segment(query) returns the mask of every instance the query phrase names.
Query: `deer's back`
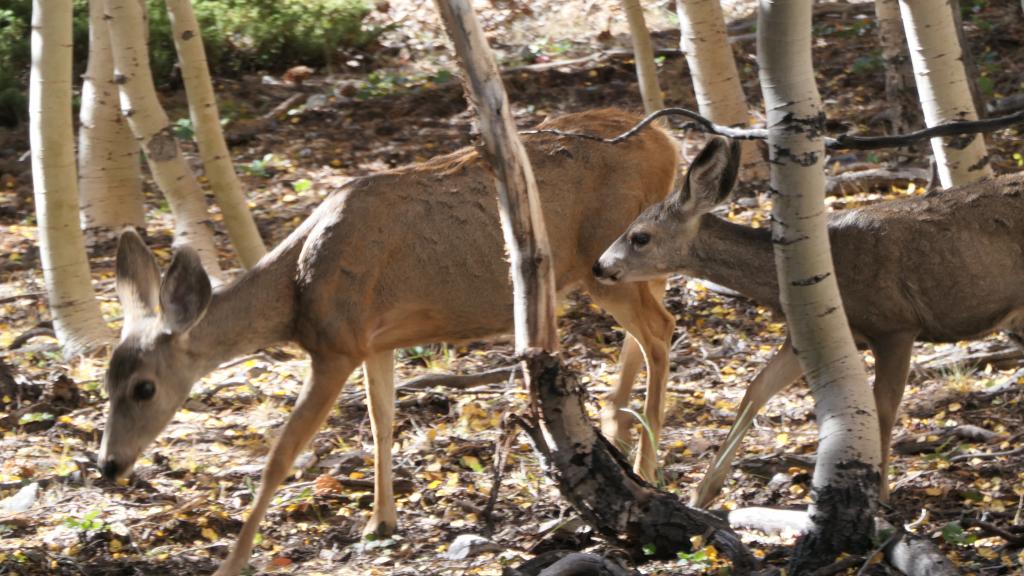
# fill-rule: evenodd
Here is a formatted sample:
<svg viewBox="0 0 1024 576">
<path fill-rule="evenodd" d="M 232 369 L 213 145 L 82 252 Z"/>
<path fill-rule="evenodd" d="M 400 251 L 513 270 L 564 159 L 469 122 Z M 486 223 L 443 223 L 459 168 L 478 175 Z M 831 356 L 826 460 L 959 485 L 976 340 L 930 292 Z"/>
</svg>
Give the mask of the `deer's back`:
<svg viewBox="0 0 1024 576">
<path fill-rule="evenodd" d="M 830 221 L 830 235 L 838 279 L 852 329 L 868 335 L 919 329 L 921 340 L 952 341 L 976 337 L 1016 321 L 1024 309 L 1024 177 L 1011 175 L 918 198 L 903 199 L 835 214 Z"/>
<path fill-rule="evenodd" d="M 466 149 L 428 162 L 361 179 L 324 201 L 298 262 L 300 338 L 311 345 L 368 351 L 406 346 L 427 342 L 472 340 L 509 332 L 513 323 L 509 267 L 499 220 L 493 176 L 473 149 Z M 582 139 L 539 135 L 524 138 L 536 178 L 552 250 L 558 290 L 564 293 L 589 278 L 591 264 L 646 206 L 661 200 L 671 191 L 678 155 L 673 141 L 659 130 L 646 130 L 635 138 L 614 146 Z M 540 126 L 612 136 L 629 128 L 640 118 L 623 112 L 610 110 L 568 115 Z"/>
</svg>

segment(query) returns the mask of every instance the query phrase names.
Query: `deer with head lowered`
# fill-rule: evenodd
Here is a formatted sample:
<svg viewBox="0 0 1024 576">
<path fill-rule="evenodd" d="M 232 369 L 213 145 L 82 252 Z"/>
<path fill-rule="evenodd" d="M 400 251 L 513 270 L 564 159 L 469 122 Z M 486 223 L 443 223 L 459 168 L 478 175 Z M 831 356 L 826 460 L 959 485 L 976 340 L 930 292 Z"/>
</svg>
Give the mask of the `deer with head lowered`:
<svg viewBox="0 0 1024 576">
<path fill-rule="evenodd" d="M 163 279 L 153 257 L 138 235 L 128 232 L 121 236 L 117 257 L 117 291 L 126 315 L 121 340 L 111 356 L 107 379 L 110 409 L 99 455 L 100 468 L 107 478 L 128 476 L 139 454 L 152 442 L 186 400 L 195 381 L 231 358 L 277 342 L 297 342 L 311 357 L 311 370 L 292 412 L 270 452 L 257 497 L 235 545 L 217 574 L 236 574 L 246 565 L 257 529 L 279 484 L 289 475 L 295 459 L 327 417 L 344 383 L 356 367 L 363 364 L 375 453 L 375 500 L 366 531 L 380 535 L 394 531 L 397 522 L 393 499 L 391 457 L 394 403 L 393 350 L 426 343 L 476 340 L 512 331 L 512 292 L 492 175 L 475 150 L 468 148 L 424 163 L 355 180 L 329 196 L 293 233 L 236 282 L 214 291 L 194 251 L 178 249 Z M 621 440 L 629 434 L 621 415 L 642 360 L 647 364 L 648 384 L 645 413 L 655 439 L 660 429 L 673 319 L 662 304 L 665 278 L 652 277 L 650 282 L 605 286 L 591 276 L 591 263 L 644 208 L 667 197 L 675 180 L 679 154 L 673 140 L 661 130 L 652 130 L 618 147 L 587 140 L 538 134 L 524 138 L 536 178 L 551 245 L 557 288 L 560 294 L 581 286 L 629 332 L 621 357 L 620 382 L 609 399 L 604 426 Z M 566 115 L 539 126 L 611 137 L 630 128 L 639 118 L 614 109 Z M 656 444 L 643 434 L 636 468 L 649 479 L 655 474 Z"/>
<path fill-rule="evenodd" d="M 891 435 L 906 382 L 914 341 L 951 342 L 980 337 L 1001 329 L 1017 334 L 1024 331 L 1024 175 L 1010 175 L 949 189 L 920 198 L 906 198 L 831 214 L 828 229 L 836 275 L 849 325 L 857 342 L 870 348 L 875 358 L 874 395 L 878 412 L 882 446 L 882 498 L 888 498 L 887 467 Z M 594 264 L 594 275 L 609 286 L 661 277 L 674 273 L 703 278 L 737 291 L 765 306 L 781 311 L 770 230 L 735 224 L 708 212 L 728 198 L 735 181 L 739 147 L 715 136 L 691 164 L 682 187 L 663 202 L 647 208 Z M 690 503 L 704 508 L 715 498 L 727 478 L 731 462 L 757 411 L 775 394 L 802 376 L 802 370 L 788 338 L 762 371 L 752 381 L 738 409 L 738 416 Z"/>
</svg>

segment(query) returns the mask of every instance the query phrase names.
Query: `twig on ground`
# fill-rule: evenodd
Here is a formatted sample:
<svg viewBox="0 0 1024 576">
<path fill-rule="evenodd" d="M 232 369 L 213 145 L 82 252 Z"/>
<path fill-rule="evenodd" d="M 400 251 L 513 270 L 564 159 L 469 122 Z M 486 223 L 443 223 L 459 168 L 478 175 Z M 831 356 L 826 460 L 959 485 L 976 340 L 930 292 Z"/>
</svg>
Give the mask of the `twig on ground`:
<svg viewBox="0 0 1024 576">
<path fill-rule="evenodd" d="M 837 561 L 829 565 L 820 568 L 812 572 L 811 576 L 831 576 L 835 574 L 841 573 L 865 561 L 864 556 L 855 555 L 851 555 Z"/>
<path fill-rule="evenodd" d="M 980 529 L 988 535 L 997 536 L 1005 540 L 1011 547 L 1019 547 L 1024 546 L 1024 535 L 1020 534 L 1016 534 L 1007 529 L 998 526 L 992 523 L 980 520 L 967 519 L 962 521 L 964 528 L 975 527 Z"/>
<path fill-rule="evenodd" d="M 491 491 L 487 503 L 481 513 L 488 533 L 493 532 L 494 528 L 493 512 L 498 500 L 500 488 L 512 443 L 519 433 L 515 428 L 516 424 L 521 418 L 506 417 L 501 420 L 499 436 L 495 443 L 492 471 L 492 478 Z"/>
<path fill-rule="evenodd" d="M 1012 456 L 1024 453 L 1024 445 L 1010 450 L 989 453 L 981 452 L 975 452 L 956 455 L 949 458 L 950 462 L 958 462 L 977 458 L 983 460 L 992 459 L 1007 456 Z"/>
<path fill-rule="evenodd" d="M 33 327 L 19 335 L 11 342 L 7 348 L 9 350 L 15 350 L 20 348 L 30 340 L 39 336 L 47 336 L 56 338 L 53 326 L 51 321 L 41 321 Z"/>
</svg>

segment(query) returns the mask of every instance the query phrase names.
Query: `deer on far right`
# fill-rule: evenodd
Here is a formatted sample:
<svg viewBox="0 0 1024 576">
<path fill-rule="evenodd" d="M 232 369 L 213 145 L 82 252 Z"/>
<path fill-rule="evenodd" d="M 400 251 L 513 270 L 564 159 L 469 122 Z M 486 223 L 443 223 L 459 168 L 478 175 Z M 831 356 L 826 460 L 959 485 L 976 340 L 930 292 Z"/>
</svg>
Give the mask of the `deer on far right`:
<svg viewBox="0 0 1024 576">
<path fill-rule="evenodd" d="M 875 357 L 875 395 L 882 441 L 881 500 L 888 501 L 887 471 L 891 436 L 908 375 L 914 341 L 945 343 L 978 338 L 1005 329 L 1019 346 L 1024 328 L 1024 174 L 1013 174 L 980 181 L 920 197 L 906 198 L 830 214 L 828 229 L 835 269 L 845 310 L 855 340 L 871 349 Z M 770 229 L 737 225 L 709 212 L 727 200 L 735 183 L 739 154 L 738 144 L 714 136 L 693 162 L 680 189 L 660 203 L 648 207 L 599 259 L 592 269 L 600 281 L 611 284 L 660 278 L 675 272 L 710 280 L 781 312 Z M 756 413 L 770 398 L 803 375 L 789 338 L 751 383 L 739 407 L 738 416 L 690 503 L 704 508 L 714 500 L 728 476 L 732 460 Z"/>
</svg>

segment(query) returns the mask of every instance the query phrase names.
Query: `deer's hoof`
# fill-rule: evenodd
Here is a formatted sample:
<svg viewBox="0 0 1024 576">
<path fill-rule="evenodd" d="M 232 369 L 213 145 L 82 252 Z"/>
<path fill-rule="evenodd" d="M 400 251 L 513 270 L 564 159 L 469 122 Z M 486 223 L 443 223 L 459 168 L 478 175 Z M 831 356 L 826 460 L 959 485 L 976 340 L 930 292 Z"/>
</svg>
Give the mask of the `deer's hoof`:
<svg viewBox="0 0 1024 576">
<path fill-rule="evenodd" d="M 625 454 L 629 454 L 631 447 L 630 425 L 632 424 L 632 417 L 627 413 L 620 411 L 605 410 L 601 419 L 601 430 L 604 436 L 610 440 L 619 450 Z"/>
</svg>

